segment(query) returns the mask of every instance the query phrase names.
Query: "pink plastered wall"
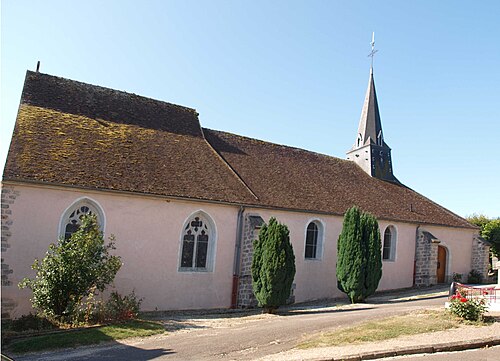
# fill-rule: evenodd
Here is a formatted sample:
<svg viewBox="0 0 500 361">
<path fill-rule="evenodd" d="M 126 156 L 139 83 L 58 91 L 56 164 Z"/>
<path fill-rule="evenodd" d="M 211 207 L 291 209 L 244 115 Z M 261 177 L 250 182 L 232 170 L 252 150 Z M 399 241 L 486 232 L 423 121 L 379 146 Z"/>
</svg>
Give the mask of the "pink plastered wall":
<svg viewBox="0 0 500 361">
<path fill-rule="evenodd" d="M 15 300 L 16 306 L 12 313 L 14 317 L 30 311 L 30 290 L 19 290 L 17 284 L 23 277 L 35 275 L 30 267 L 34 259 L 43 257 L 49 244 L 58 238 L 61 218 L 66 209 L 80 198 L 86 197 L 97 203 L 103 210 L 105 221 L 105 237 L 113 234 L 116 238 L 116 253 L 122 257 L 123 265 L 116 278 L 115 285 L 120 293 L 125 294 L 134 290 L 138 297 L 143 298 L 142 310 L 156 310 L 230 307 L 231 303 L 232 280 L 238 206 L 194 201 L 188 201 L 104 192 L 81 191 L 73 189 L 14 184 L 4 185 L 20 192 L 14 203 L 10 205 L 12 223 L 10 227 L 11 236 L 9 240 L 10 247 L 1 255 L 4 260 L 14 271 L 9 276 L 13 286 L 2 287 L 2 298 Z M 267 223 L 272 216 L 288 226 L 296 259 L 295 294 L 296 302 L 325 298 L 344 296 L 337 288 L 335 269 L 337 254 L 337 240 L 342 228 L 342 217 L 338 216 L 254 208 L 246 208 L 245 213 L 260 215 Z M 179 272 L 182 229 L 189 216 L 198 211 L 203 211 L 211 217 L 216 229 L 214 266 L 212 272 Z M 378 290 L 412 287 L 415 249 L 416 224 L 379 220 L 382 237 L 386 227 L 392 225 L 398 231 L 395 260 L 383 262 L 383 274 Z M 448 250 L 447 275 L 454 272 L 466 274 L 470 271 L 473 230 L 433 226 L 425 226 L 427 230 L 437 237 Z M 306 227 L 312 220 L 322 224 L 322 235 L 321 258 L 314 260 L 305 259 L 305 247 Z"/>
<path fill-rule="evenodd" d="M 30 311 L 30 290 L 19 290 L 17 284 L 25 276 L 33 277 L 34 272 L 30 267 L 35 258 L 43 258 L 49 244 L 58 238 L 60 220 L 65 210 L 79 198 L 87 197 L 101 206 L 105 216 L 105 237 L 113 234 L 116 238 L 116 253 L 122 257 L 123 265 L 117 275 L 115 285 L 119 292 L 124 294 L 135 290 L 137 296 L 143 298 L 142 310 L 152 310 L 229 307 L 231 302 L 231 292 L 234 249 L 236 230 L 237 207 L 194 202 L 190 202 L 98 192 L 93 192 L 21 185 L 15 185 L 14 189 L 21 194 L 11 206 L 13 222 L 11 228 L 12 235 L 10 248 L 1 256 L 7 264 L 11 265 L 13 272 L 10 276 L 12 286 L 2 288 L 2 298 L 14 299 L 17 305 L 11 316 L 15 317 Z M 203 211 L 211 217 L 216 227 L 216 245 L 213 272 L 182 272 L 178 271 L 182 229 L 189 216 L 198 211 Z"/>
</svg>

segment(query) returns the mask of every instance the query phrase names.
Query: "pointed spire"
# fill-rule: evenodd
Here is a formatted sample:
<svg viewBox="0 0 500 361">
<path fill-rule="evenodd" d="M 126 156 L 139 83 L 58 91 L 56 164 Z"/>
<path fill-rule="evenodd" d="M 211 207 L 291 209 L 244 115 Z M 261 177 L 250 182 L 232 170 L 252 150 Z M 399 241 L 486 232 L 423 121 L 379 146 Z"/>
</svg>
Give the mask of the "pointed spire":
<svg viewBox="0 0 500 361">
<path fill-rule="evenodd" d="M 365 145 L 372 144 L 383 145 L 383 135 L 375 87 L 373 73 L 373 69 L 371 66 L 367 91 L 359 123 L 357 139 L 354 148 L 357 148 Z"/>
<path fill-rule="evenodd" d="M 347 152 L 347 159 L 357 163 L 365 172 L 373 177 L 392 182 L 399 183 L 393 173 L 391 155 L 391 148 L 385 143 L 383 135 L 375 86 L 373 72 L 373 56 L 378 51 L 374 49 L 374 35 L 372 33 L 371 52 L 368 56 L 372 58 L 370 69 L 370 73 L 369 80 L 358 128 L 358 132 L 355 143 L 351 150 Z"/>
</svg>

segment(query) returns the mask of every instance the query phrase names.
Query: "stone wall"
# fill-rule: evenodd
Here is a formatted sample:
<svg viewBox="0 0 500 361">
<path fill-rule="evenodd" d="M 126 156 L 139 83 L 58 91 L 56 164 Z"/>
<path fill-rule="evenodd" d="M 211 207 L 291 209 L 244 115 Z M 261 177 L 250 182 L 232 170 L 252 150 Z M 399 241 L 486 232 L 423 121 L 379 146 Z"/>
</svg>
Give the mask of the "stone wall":
<svg viewBox="0 0 500 361">
<path fill-rule="evenodd" d="M 1 209 L 1 281 L 2 292 L 7 287 L 13 287 L 12 281 L 10 279 L 10 275 L 14 272 L 10 265 L 5 262 L 4 256 L 11 246 L 12 238 L 12 230 L 13 220 L 11 207 L 15 202 L 16 198 L 20 196 L 20 192 L 15 190 L 13 186 L 8 186 L 2 185 L 1 194 L 1 201 L 0 205 Z M 14 301 L 8 298 L 2 297 L 1 300 L 1 315 L 2 319 L 8 319 L 10 316 L 10 312 L 15 308 L 16 304 Z"/>
<path fill-rule="evenodd" d="M 238 290 L 237 307 L 244 308 L 253 307 L 257 307 L 257 301 L 254 295 L 252 287 L 251 267 L 253 255 L 253 242 L 258 236 L 259 229 L 263 222 L 262 217 L 250 214 L 244 216 L 244 222 L 241 249 L 241 255 L 240 272 Z"/>
<path fill-rule="evenodd" d="M 473 239 L 471 261 L 471 266 L 472 270 L 478 271 L 481 275 L 483 280 L 486 280 L 488 278 L 489 256 L 490 246 L 486 243 L 476 234 Z"/>
<path fill-rule="evenodd" d="M 437 268 L 438 248 L 439 240 L 430 233 L 419 227 L 417 230 L 416 241 L 415 268 L 415 286 L 420 287 L 424 287 L 436 284 L 437 282 Z"/>
</svg>

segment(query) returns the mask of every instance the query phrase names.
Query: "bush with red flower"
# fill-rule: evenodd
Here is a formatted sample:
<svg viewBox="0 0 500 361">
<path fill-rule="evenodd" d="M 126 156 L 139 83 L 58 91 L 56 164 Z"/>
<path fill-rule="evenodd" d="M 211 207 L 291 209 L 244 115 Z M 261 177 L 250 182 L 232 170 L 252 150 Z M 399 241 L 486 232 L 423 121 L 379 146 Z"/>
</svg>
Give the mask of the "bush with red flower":
<svg viewBox="0 0 500 361">
<path fill-rule="evenodd" d="M 484 314 L 486 310 L 485 300 L 482 298 L 477 298 L 469 299 L 465 297 L 458 291 L 450 298 L 450 304 L 449 308 L 450 312 L 466 320 L 471 321 L 478 321 L 483 319 Z"/>
</svg>

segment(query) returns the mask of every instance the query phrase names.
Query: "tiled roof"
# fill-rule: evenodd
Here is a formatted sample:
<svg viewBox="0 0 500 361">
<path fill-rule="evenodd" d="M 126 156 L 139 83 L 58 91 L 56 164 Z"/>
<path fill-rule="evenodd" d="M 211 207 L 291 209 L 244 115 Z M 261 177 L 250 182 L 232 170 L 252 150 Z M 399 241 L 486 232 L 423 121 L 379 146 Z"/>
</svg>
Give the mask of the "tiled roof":
<svg viewBox="0 0 500 361">
<path fill-rule="evenodd" d="M 33 182 L 105 190 L 113 190 L 223 202 L 246 205 L 342 215 L 351 205 L 356 205 L 380 218 L 390 220 L 473 228 L 467 221 L 404 186 L 372 178 L 353 162 L 300 149 L 270 143 L 223 132 L 201 128 L 196 112 L 192 109 L 109 89 L 33 72 L 28 72 L 12 140 L 3 176 L 3 180 Z"/>
<path fill-rule="evenodd" d="M 243 179 L 259 198 L 261 205 L 273 207 L 330 213 L 342 215 L 351 206 L 356 205 L 382 219 L 473 228 L 467 221 L 433 202 L 407 187 L 398 183 L 388 182 L 369 176 L 357 165 L 353 162 L 296 148 L 279 145 L 218 131 L 204 129 L 205 137 Z"/>
<path fill-rule="evenodd" d="M 105 189 L 232 202 L 251 201 L 255 199 L 242 182 L 216 153 L 203 137 L 197 116 L 194 110 L 138 96 L 37 73 L 28 72 L 4 173 L 4 180 L 32 181 L 97 189 Z"/>
</svg>

